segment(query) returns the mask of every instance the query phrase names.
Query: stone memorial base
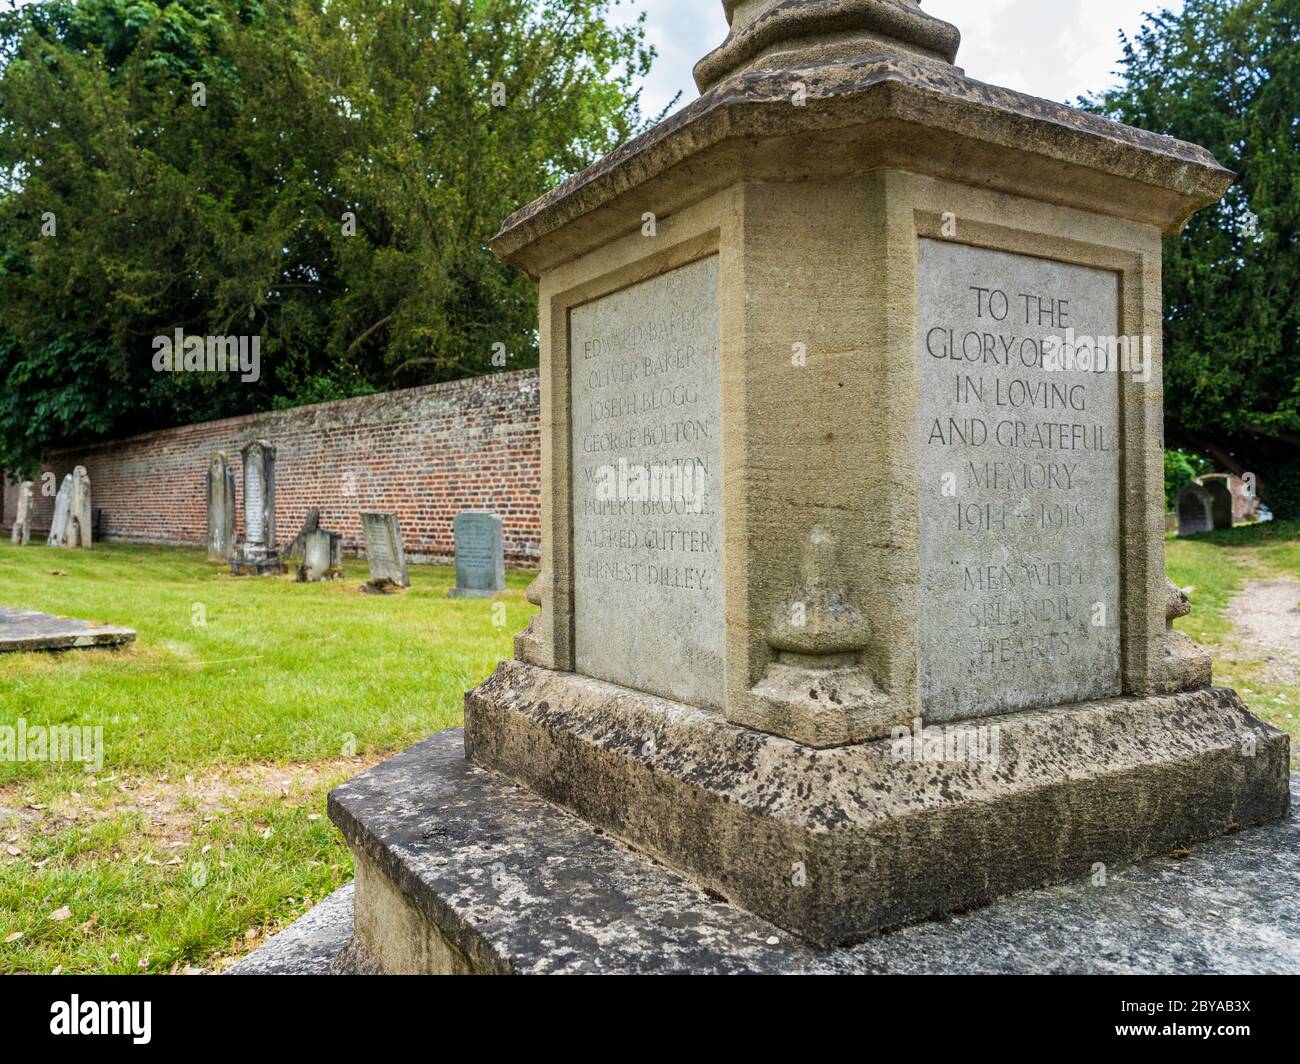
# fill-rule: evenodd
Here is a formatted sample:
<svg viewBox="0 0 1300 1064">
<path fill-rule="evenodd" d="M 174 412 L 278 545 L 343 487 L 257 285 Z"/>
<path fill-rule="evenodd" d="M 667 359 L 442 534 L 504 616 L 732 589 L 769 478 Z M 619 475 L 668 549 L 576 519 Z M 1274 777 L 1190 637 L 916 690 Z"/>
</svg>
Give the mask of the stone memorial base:
<svg viewBox="0 0 1300 1064">
<path fill-rule="evenodd" d="M 94 624 L 79 620 L 0 606 L 0 653 L 115 647 L 134 641 L 136 637 L 135 631 L 128 628 Z"/>
<path fill-rule="evenodd" d="M 1279 973 L 1300 970 L 1300 821 L 1291 816 L 1264 828 L 1206 843 L 1176 858 L 1166 851 L 1136 866 L 1108 866 L 1103 877 L 1087 867 L 1066 885 L 1029 891 L 962 915 L 908 927 L 846 948 L 818 948 L 802 941 L 503 778 L 466 762 L 460 731 L 449 729 L 338 788 L 330 797 L 330 814 L 357 856 L 354 916 L 352 888 L 346 887 L 237 967 L 240 973 L 718 973 Z M 1057 821 L 1072 811 L 1061 801 Z M 1117 814 L 1129 820 L 1138 807 Z"/>
<path fill-rule="evenodd" d="M 1252 715 L 1235 692 L 1222 688 L 1143 698 L 1121 697 L 963 722 L 912 736 L 818 750 L 727 722 L 711 713 L 588 678 L 509 661 L 466 697 L 465 749 L 472 764 L 493 769 L 783 928 L 823 946 L 850 943 L 879 930 L 986 904 L 999 896 L 1085 874 L 1096 864 L 1122 864 L 1280 818 L 1288 809 L 1289 738 Z M 959 735 L 967 756 L 955 757 Z"/>
<path fill-rule="evenodd" d="M 471 764 L 498 772 L 732 902 L 820 947 L 850 944 L 878 931 L 977 907 L 1019 890 L 1055 883 L 1276 820 L 1288 811 L 1289 738 L 1251 715 L 1235 692 L 1221 688 L 1143 698 L 1116 698 L 989 718 L 911 736 L 819 750 L 726 722 L 714 714 L 581 676 L 508 661 L 466 698 L 465 751 Z M 380 770 L 333 793 L 330 811 L 359 857 L 359 882 L 397 892 L 385 903 L 393 914 L 402 890 L 364 863 L 379 858 L 364 807 L 350 805 L 350 796 L 383 778 Z M 396 784 L 373 799 L 395 809 L 415 796 Z M 436 832 L 447 808 L 427 811 L 428 830 Z M 485 839 L 483 860 L 490 865 L 491 839 Z M 377 918 L 393 935 L 397 924 Z"/>
<path fill-rule="evenodd" d="M 498 590 L 486 589 L 471 589 L 456 587 L 452 587 L 448 589 L 448 596 L 454 598 L 488 598 L 499 597 L 503 592 Z"/>
<path fill-rule="evenodd" d="M 236 576 L 256 576 L 279 575 L 284 574 L 287 570 L 282 560 L 278 557 L 244 558 L 237 557 L 231 561 L 231 575 Z"/>
</svg>

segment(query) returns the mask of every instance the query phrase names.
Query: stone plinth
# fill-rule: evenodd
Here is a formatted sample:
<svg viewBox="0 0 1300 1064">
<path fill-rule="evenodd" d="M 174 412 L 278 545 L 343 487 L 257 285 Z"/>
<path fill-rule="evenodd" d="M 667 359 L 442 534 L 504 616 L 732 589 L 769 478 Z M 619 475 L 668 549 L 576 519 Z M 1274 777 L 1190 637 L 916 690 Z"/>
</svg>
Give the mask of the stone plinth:
<svg viewBox="0 0 1300 1064">
<path fill-rule="evenodd" d="M 356 887 L 343 888 L 232 970 L 232 974 L 508 973 L 515 974 L 789 973 L 816 974 L 1287 974 L 1300 968 L 1300 824 L 1294 817 L 1249 833 L 1225 835 L 1176 858 L 1165 854 L 1135 866 L 1092 869 L 1064 885 L 1019 894 L 971 912 L 877 936 L 850 948 L 814 948 L 518 786 L 464 762 L 460 732 L 450 729 L 333 791 L 329 813 L 358 857 Z"/>
<path fill-rule="evenodd" d="M 529 593 L 541 612 L 514 644 L 518 658 L 466 697 L 466 755 L 757 914 L 819 945 L 845 941 L 1280 817 L 1287 811 L 1287 738 L 1253 718 L 1233 692 L 1211 687 L 1207 657 L 1179 632 L 1164 567 L 1161 240 L 1222 195 L 1233 178 L 1204 149 L 965 77 L 955 65 L 958 33 L 907 0 L 733 0 L 728 40 L 696 68 L 702 98 L 509 218 L 492 244 L 498 256 L 538 280 L 543 441 L 542 572 Z M 395 897 L 362 876 L 357 927 L 399 920 Z"/>
<path fill-rule="evenodd" d="M 1010 892 L 1085 874 L 1095 863 L 1121 864 L 1279 818 L 1288 808 L 1288 738 L 1251 716 L 1235 693 L 1221 688 L 1146 698 L 1120 698 L 981 719 L 957 728 L 926 727 L 918 734 L 821 750 L 718 721 L 705 712 L 617 686 L 507 662 L 466 700 L 466 752 L 472 763 L 497 771 L 778 925 L 826 946 L 859 941 L 868 933 L 979 905 Z"/>
</svg>

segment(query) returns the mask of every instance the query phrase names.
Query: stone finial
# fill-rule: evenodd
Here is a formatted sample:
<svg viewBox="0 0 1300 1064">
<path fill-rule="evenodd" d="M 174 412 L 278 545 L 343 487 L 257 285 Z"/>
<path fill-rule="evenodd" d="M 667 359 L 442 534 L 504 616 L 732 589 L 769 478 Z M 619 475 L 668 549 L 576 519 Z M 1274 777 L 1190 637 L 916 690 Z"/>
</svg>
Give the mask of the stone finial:
<svg viewBox="0 0 1300 1064">
<path fill-rule="evenodd" d="M 961 33 L 950 24 L 923 12 L 917 0 L 722 0 L 731 30 L 723 44 L 695 65 L 695 79 L 702 94 L 732 75 L 754 70 L 778 70 L 869 55 L 899 55 L 949 66 L 955 61 Z"/>
</svg>

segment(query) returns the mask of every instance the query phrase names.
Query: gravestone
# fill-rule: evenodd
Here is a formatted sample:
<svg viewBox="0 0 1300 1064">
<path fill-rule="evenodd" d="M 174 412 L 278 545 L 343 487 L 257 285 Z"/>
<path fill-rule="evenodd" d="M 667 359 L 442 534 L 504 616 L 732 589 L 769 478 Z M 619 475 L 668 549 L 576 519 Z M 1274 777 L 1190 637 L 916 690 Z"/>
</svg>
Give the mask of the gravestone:
<svg viewBox="0 0 1300 1064">
<path fill-rule="evenodd" d="M 318 528 L 305 534 L 302 556 L 303 560 L 297 571 L 298 582 L 315 582 L 339 579 L 342 575 L 342 535 Z"/>
<path fill-rule="evenodd" d="M 277 549 L 275 526 L 275 448 L 268 440 L 254 440 L 241 449 L 243 476 L 244 538 L 231 562 L 232 575 L 274 575 L 285 571 Z"/>
<path fill-rule="evenodd" d="M 72 475 L 72 492 L 69 504 L 69 515 L 67 527 L 67 546 L 77 548 L 90 548 L 93 543 L 94 522 L 91 501 L 91 481 L 84 466 L 76 466 Z"/>
<path fill-rule="evenodd" d="M 309 508 L 303 524 L 298 534 L 285 549 L 284 554 L 287 557 L 303 558 L 308 535 L 318 530 L 320 526 L 320 512 L 318 508 Z"/>
<path fill-rule="evenodd" d="M 25 481 L 20 484 L 18 491 L 16 517 L 11 532 L 11 544 L 16 545 L 29 545 L 31 529 L 31 518 L 34 495 L 34 486 L 32 481 Z"/>
<path fill-rule="evenodd" d="M 427 802 L 411 818 L 499 824 L 495 884 L 533 875 L 525 834 L 539 798 L 570 813 L 566 853 L 604 854 L 610 836 L 639 852 L 637 869 L 666 866 L 817 947 L 840 947 L 889 928 L 942 915 L 1283 817 L 1288 809 L 1288 740 L 1211 679 L 1209 656 L 1178 630 L 1164 566 L 1161 241 L 1223 195 L 1233 177 L 1204 149 L 966 77 L 954 66 L 960 34 L 909 0 L 725 0 L 729 38 L 695 67 L 703 97 L 507 219 L 492 249 L 539 282 L 542 401 L 542 572 L 529 593 L 541 609 L 492 677 L 466 695 L 463 752 L 476 774 L 418 747 L 373 770 L 330 807 L 357 860 L 355 954 L 377 970 L 516 970 L 524 956 L 505 933 L 494 953 L 471 957 L 446 945 L 483 940 L 462 906 L 473 874 L 393 818 L 420 779 Z M 632 870 L 612 878 L 578 858 L 557 856 L 556 873 L 595 910 L 625 914 L 609 937 L 632 966 L 652 967 L 663 949 L 664 903 Z M 563 906 L 532 908 L 527 937 L 597 970 L 602 946 L 572 939 Z M 740 944 L 723 947 L 735 971 L 750 964 Z"/>
<path fill-rule="evenodd" d="M 1176 501 L 1176 510 L 1178 517 L 1178 532 L 1180 536 L 1189 536 L 1213 530 L 1214 523 L 1212 498 L 1200 484 L 1192 481 L 1178 495 Z"/>
<path fill-rule="evenodd" d="M 72 474 L 67 474 L 62 482 L 55 499 L 54 510 L 51 522 L 51 527 L 47 541 L 48 545 L 54 547 L 68 547 L 69 526 L 71 515 L 71 508 L 74 489 L 74 479 Z"/>
<path fill-rule="evenodd" d="M 1205 477 L 1198 480 L 1201 486 L 1209 497 L 1210 503 L 1212 525 L 1215 530 L 1232 528 L 1234 521 L 1234 497 L 1229 485 L 1223 477 Z"/>
<path fill-rule="evenodd" d="M 362 513 L 361 518 L 366 555 L 371 579 L 363 586 L 363 590 L 382 591 L 406 588 L 410 586 L 406 559 L 396 516 L 392 514 Z"/>
<path fill-rule="evenodd" d="M 501 517 L 495 513 L 466 511 L 457 515 L 453 522 L 453 533 L 455 554 L 456 586 L 448 590 L 451 597 L 491 597 L 505 591 L 504 549 Z"/>
<path fill-rule="evenodd" d="M 233 560 L 236 547 L 235 538 L 237 501 L 235 473 L 225 452 L 218 451 L 213 454 L 209 467 L 206 484 L 207 500 L 207 535 L 208 561 L 228 563 Z"/>
</svg>

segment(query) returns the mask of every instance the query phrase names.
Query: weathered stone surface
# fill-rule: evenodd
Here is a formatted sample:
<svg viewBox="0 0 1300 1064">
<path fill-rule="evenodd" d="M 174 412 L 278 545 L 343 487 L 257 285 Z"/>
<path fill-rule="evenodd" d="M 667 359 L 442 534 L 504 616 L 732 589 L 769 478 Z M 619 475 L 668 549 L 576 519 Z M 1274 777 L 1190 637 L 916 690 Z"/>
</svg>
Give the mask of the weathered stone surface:
<svg viewBox="0 0 1300 1064">
<path fill-rule="evenodd" d="M 347 883 L 224 973 L 229 975 L 329 975 L 333 963 L 352 938 L 354 884 Z"/>
<path fill-rule="evenodd" d="M 275 516 L 276 512 L 276 488 L 275 483 L 276 449 L 268 440 L 254 440 L 242 447 L 244 538 L 231 563 L 232 575 L 276 575 L 286 571 L 277 547 Z"/>
<path fill-rule="evenodd" d="M 302 554 L 303 560 L 297 571 L 297 582 L 317 582 L 336 579 L 342 576 L 341 555 L 341 535 L 327 530 L 316 529 L 305 534 Z"/>
<path fill-rule="evenodd" d="M 207 548 L 209 561 L 228 563 L 234 558 L 236 546 L 236 486 L 235 473 L 225 452 L 217 451 L 213 455 L 209 465 L 206 484 L 207 494 Z"/>
<path fill-rule="evenodd" d="M 97 647 L 110 647 L 132 642 L 136 636 L 135 631 L 129 628 L 100 625 L 74 619 L 0 606 L 0 652 L 78 649 Z"/>
<path fill-rule="evenodd" d="M 1210 652 L 1196 644 L 1190 637 L 1174 628 L 1174 621 L 1191 613 L 1191 604 L 1186 594 L 1171 580 L 1167 579 L 1166 631 L 1164 637 L 1161 679 L 1154 689 L 1159 693 L 1202 689 L 1211 685 L 1213 665 Z"/>
<path fill-rule="evenodd" d="M 861 652 L 868 642 L 868 621 L 850 600 L 841 584 L 835 538 L 816 527 L 805 542 L 801 585 L 775 610 L 766 638 L 777 656 L 752 692 L 753 698 L 729 718 L 739 723 L 819 748 L 886 736 L 895 723 L 893 707 L 861 662 Z"/>
<path fill-rule="evenodd" d="M 1121 694 L 1120 647 L 1120 370 L 1096 372 L 1095 347 L 1119 334 L 1119 278 L 1116 273 L 934 240 L 919 242 L 918 303 L 921 600 L 919 605 L 921 706 L 927 721 L 954 720 Z M 1052 357 L 1068 337 L 1068 368 L 1048 369 Z"/>
<path fill-rule="evenodd" d="M 286 557 L 303 558 L 308 535 L 318 530 L 320 526 L 320 510 L 314 507 L 309 509 L 298 534 L 289 544 L 283 552 Z"/>
<path fill-rule="evenodd" d="M 457 515 L 453 522 L 453 533 L 455 552 L 456 585 L 448 591 L 452 597 L 490 597 L 505 591 L 504 547 L 501 517 L 495 513 L 467 511 Z"/>
<path fill-rule="evenodd" d="M 26 481 L 19 484 L 15 521 L 11 530 L 11 544 L 25 546 L 29 544 L 31 531 L 31 517 L 34 498 L 34 486 L 32 481 Z"/>
<path fill-rule="evenodd" d="M 92 506 L 90 477 L 84 466 L 76 466 L 72 474 L 72 491 L 69 503 L 69 510 L 67 528 L 67 547 L 87 549 L 93 546 L 94 530 L 94 512 Z"/>
<path fill-rule="evenodd" d="M 48 545 L 54 547 L 67 547 L 73 490 L 73 475 L 68 473 L 64 479 L 56 496 L 50 531 L 47 540 Z"/>
<path fill-rule="evenodd" d="M 507 662 L 466 698 L 466 749 L 474 764 L 499 771 L 776 923 L 821 944 L 845 943 L 881 929 L 988 903 L 1002 894 L 1077 877 L 1097 862 L 1122 863 L 1281 817 L 1287 810 L 1288 737 L 1255 718 L 1233 692 L 1221 688 L 1150 698 L 1120 698 L 1001 716 L 942 730 L 927 727 L 924 740 L 911 735 L 821 751 L 722 722 L 716 715 L 591 679 Z"/>
<path fill-rule="evenodd" d="M 560 243 L 569 255 L 601 246 L 626 232 L 629 203 L 662 205 L 701 199 L 740 180 L 830 180 L 888 164 L 923 174 L 969 182 L 972 173 L 1006 191 L 1156 225 L 1168 234 L 1179 232 L 1192 212 L 1219 199 L 1234 179 L 1204 148 L 1006 88 L 989 85 L 933 63 L 878 52 L 839 62 L 776 70 L 756 70 L 726 79 L 662 122 L 510 216 L 491 244 L 497 255 L 538 275 L 560 260 Z M 792 145 L 810 145 L 809 132 L 820 134 L 820 152 L 791 155 Z M 804 86 L 806 107 L 790 106 L 795 85 Z M 951 152 L 955 140 L 968 151 Z"/>
<path fill-rule="evenodd" d="M 370 970 L 387 958 L 393 971 L 589 972 L 986 973 L 1232 974 L 1289 973 L 1300 968 L 1300 823 L 1296 818 L 1196 846 L 1182 861 L 1160 856 L 1136 865 L 1090 870 L 1067 884 L 1020 894 L 943 921 L 910 926 L 848 948 L 818 950 L 717 897 L 497 775 L 465 765 L 458 732 L 448 730 L 333 791 L 329 808 L 370 876 L 389 884 L 382 902 L 403 907 L 390 921 L 375 919 L 362 885 L 358 887 L 357 938 L 346 953 L 341 948 L 342 916 L 330 936 L 336 972 L 352 970 L 350 957 L 362 957 Z M 275 969 L 256 955 L 245 962 L 261 972 Z"/>
<path fill-rule="evenodd" d="M 914 0 L 722 0 L 730 28 L 726 42 L 695 65 L 695 80 L 702 93 L 727 78 L 752 69 L 779 69 L 877 53 L 904 55 L 948 66 L 955 60 L 961 37 L 956 27 L 922 11 Z"/>
<path fill-rule="evenodd" d="M 721 400 L 717 256 L 712 256 L 575 308 L 571 313 L 574 597 L 574 647 L 577 672 L 710 708 L 722 708 L 724 623 L 722 555 Z"/>
<path fill-rule="evenodd" d="M 361 518 L 366 554 L 371 579 L 368 586 L 374 589 L 381 589 L 385 584 L 397 588 L 408 588 L 410 584 L 406 558 L 396 516 L 392 514 L 362 513 Z"/>
</svg>

